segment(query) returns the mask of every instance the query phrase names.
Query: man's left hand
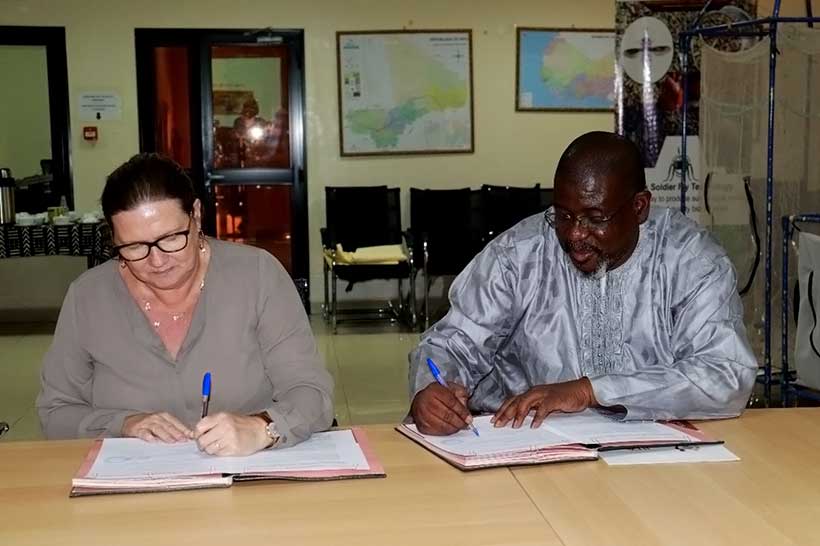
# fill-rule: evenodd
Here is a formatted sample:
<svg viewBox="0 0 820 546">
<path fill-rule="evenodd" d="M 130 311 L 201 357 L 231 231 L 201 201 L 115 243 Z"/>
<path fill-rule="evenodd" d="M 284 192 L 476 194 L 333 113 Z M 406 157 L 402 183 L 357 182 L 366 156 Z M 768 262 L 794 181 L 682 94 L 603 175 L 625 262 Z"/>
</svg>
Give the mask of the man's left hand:
<svg viewBox="0 0 820 546">
<path fill-rule="evenodd" d="M 538 428 L 550 413 L 557 411 L 568 413 L 578 412 L 597 405 L 592 386 L 588 378 L 584 377 L 579 379 L 562 383 L 535 386 L 524 393 L 513 397 L 506 400 L 495 414 L 491 420 L 497 428 L 506 426 L 509 422 L 513 422 L 513 428 L 519 428 L 529 413 L 534 410 L 535 414 L 531 426 L 533 428 Z"/>
<path fill-rule="evenodd" d="M 194 428 L 194 436 L 200 449 L 212 455 L 219 456 L 244 456 L 252 454 L 265 448 L 270 444 L 270 439 L 265 430 L 266 424 L 261 417 L 237 415 L 223 412 L 201 419 Z"/>
</svg>

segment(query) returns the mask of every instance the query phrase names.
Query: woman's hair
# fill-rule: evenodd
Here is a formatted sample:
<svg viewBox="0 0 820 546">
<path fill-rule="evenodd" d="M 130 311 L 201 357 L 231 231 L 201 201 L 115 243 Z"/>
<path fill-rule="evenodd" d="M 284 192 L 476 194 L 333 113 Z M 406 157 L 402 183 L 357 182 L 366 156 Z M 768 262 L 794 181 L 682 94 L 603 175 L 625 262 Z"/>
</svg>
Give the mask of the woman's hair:
<svg viewBox="0 0 820 546">
<path fill-rule="evenodd" d="M 192 214 L 196 195 L 191 180 L 181 166 L 173 160 L 155 153 L 142 153 L 134 156 L 116 169 L 107 177 L 101 200 L 104 215 L 109 225 L 113 227 L 112 218 L 115 214 L 133 209 L 141 204 L 168 199 L 176 199 L 184 212 Z"/>
</svg>

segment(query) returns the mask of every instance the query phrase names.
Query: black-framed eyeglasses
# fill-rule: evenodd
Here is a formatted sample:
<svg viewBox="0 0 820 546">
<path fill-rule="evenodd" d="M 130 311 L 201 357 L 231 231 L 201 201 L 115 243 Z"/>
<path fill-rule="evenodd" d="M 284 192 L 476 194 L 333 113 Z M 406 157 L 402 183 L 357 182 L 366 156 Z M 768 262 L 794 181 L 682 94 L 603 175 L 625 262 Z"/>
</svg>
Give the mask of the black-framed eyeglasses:
<svg viewBox="0 0 820 546">
<path fill-rule="evenodd" d="M 130 243 L 123 245 L 115 246 L 112 250 L 122 259 L 129 262 L 139 261 L 148 257 L 153 247 L 157 248 L 164 253 L 175 253 L 181 251 L 186 248 L 188 243 L 192 218 L 189 218 L 188 229 L 166 235 L 152 242 L 142 241 Z"/>
<path fill-rule="evenodd" d="M 563 230 L 570 229 L 577 224 L 583 229 L 587 231 L 601 231 L 605 230 L 618 214 L 625 208 L 632 203 L 636 194 L 632 195 L 614 211 L 607 215 L 583 215 L 577 216 L 573 214 L 556 207 L 547 210 L 544 215 L 547 223 L 554 229 L 559 229 Z"/>
</svg>

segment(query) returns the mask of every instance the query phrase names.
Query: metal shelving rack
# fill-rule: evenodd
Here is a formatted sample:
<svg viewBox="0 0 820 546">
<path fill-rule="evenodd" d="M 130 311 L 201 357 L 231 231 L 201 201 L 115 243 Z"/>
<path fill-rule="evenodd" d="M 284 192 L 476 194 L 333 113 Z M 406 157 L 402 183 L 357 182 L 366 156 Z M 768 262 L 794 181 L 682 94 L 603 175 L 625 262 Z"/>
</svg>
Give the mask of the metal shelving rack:
<svg viewBox="0 0 820 546">
<path fill-rule="evenodd" d="M 701 18 L 711 4 L 711 0 L 703 8 L 690 29 L 679 34 L 679 44 L 683 77 L 683 113 L 681 153 L 684 158 L 688 157 L 686 147 L 689 88 L 688 68 L 690 45 L 693 38 L 710 36 L 753 37 L 768 36 L 770 40 L 769 69 L 766 194 L 766 233 L 764 251 L 765 292 L 764 301 L 764 357 L 762 382 L 764 390 L 764 397 L 767 404 L 771 403 L 771 390 L 773 382 L 771 351 L 772 323 L 771 295 L 772 291 L 772 225 L 773 217 L 772 208 L 774 192 L 774 151 L 775 143 L 774 124 L 777 54 L 777 37 L 779 25 L 800 23 L 812 26 L 816 23 L 820 23 L 820 19 L 812 14 L 811 0 L 806 1 L 806 17 L 780 17 L 781 0 L 775 0 L 771 16 L 736 23 L 706 27 L 699 26 Z M 681 211 L 686 214 L 687 171 L 683 169 L 681 175 Z"/>
</svg>

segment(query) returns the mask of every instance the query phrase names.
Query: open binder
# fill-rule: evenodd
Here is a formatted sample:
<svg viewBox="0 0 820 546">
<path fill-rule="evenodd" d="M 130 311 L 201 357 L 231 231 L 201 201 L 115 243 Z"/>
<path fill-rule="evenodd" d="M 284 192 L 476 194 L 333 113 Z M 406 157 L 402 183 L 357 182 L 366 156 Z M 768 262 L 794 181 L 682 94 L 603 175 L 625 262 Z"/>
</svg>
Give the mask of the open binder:
<svg viewBox="0 0 820 546">
<path fill-rule="evenodd" d="M 396 430 L 459 469 L 468 470 L 501 466 L 529 465 L 568 461 L 596 460 L 600 451 L 646 447 L 719 444 L 723 442 L 711 440 L 689 423 L 680 421 L 673 422 L 623 421 L 593 410 L 587 410 L 576 414 L 552 414 L 536 429 L 529 428 L 533 418 L 528 417 L 520 429 L 508 427 L 494 428 L 489 415 L 474 417 L 474 424 L 481 433 L 477 438 L 469 429 L 450 436 L 433 436 L 419 433 L 414 424 L 401 424 Z"/>
<path fill-rule="evenodd" d="M 112 438 L 96 440 L 73 480 L 70 497 L 119 493 L 150 492 L 227 487 L 236 482 L 255 480 L 335 480 L 339 479 L 385 477 L 384 469 L 376 457 L 362 429 L 354 428 L 317 433 L 305 442 L 286 449 L 261 451 L 246 457 L 214 457 L 200 452 L 194 442 L 175 444 L 154 444 L 131 438 Z"/>
</svg>

